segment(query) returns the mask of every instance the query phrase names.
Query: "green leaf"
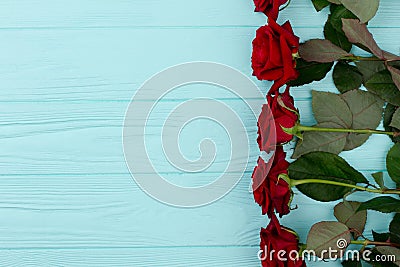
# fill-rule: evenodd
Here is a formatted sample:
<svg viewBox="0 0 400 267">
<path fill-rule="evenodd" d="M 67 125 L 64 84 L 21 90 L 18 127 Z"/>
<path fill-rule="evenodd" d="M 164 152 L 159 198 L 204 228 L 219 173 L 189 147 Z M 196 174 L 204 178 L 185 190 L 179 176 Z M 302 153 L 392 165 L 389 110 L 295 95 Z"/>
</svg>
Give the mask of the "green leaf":
<svg viewBox="0 0 400 267">
<path fill-rule="evenodd" d="M 375 249 L 382 255 L 388 256 L 386 258 L 389 256 L 392 257 L 393 257 L 393 261 L 389 261 L 393 263 L 394 263 L 395 266 L 400 266 L 400 249 L 394 247 L 386 246 L 376 246 Z M 388 263 L 388 261 L 384 262 L 381 263 L 385 263 L 381 266 L 389 266 Z"/>
<path fill-rule="evenodd" d="M 369 183 L 364 176 L 352 167 L 343 159 L 335 154 L 323 152 L 313 152 L 303 156 L 291 163 L 288 169 L 289 171 L 289 177 L 294 180 L 315 179 L 340 182 L 349 184 L 364 183 Z M 302 193 L 315 200 L 324 202 L 337 200 L 343 198 L 343 196 L 352 190 L 351 188 L 340 186 L 312 183 L 299 185 L 297 187 Z"/>
<path fill-rule="evenodd" d="M 357 89 L 361 87 L 363 81 L 363 77 L 356 67 L 344 62 L 338 62 L 335 66 L 333 72 L 333 79 L 334 83 L 338 90 L 342 93 L 344 93 L 353 89 Z"/>
<path fill-rule="evenodd" d="M 342 266 L 347 267 L 362 267 L 362 265 L 361 261 L 353 260 L 346 260 L 342 262 Z"/>
<path fill-rule="evenodd" d="M 392 117 L 391 122 L 389 126 L 395 128 L 400 129 L 400 109 L 397 109 L 394 113 Z"/>
<path fill-rule="evenodd" d="M 400 244 L 400 215 L 398 212 L 394 217 L 390 224 L 389 228 L 390 234 L 390 238 L 392 243 L 393 242 L 399 244 Z"/>
<path fill-rule="evenodd" d="M 312 61 L 316 62 L 325 63 L 333 62 L 343 57 L 351 55 L 350 54 L 334 44 L 328 40 L 322 39 L 312 39 L 300 45 L 299 50 L 300 57 L 308 62 Z"/>
<path fill-rule="evenodd" d="M 390 237 L 390 233 L 379 233 L 372 231 L 372 233 L 374 241 L 381 242 L 387 242 L 387 241 Z"/>
<path fill-rule="evenodd" d="M 387 68 L 391 74 L 392 78 L 392 79 L 394 83 L 400 91 L 400 70 L 392 66 L 388 65 Z"/>
<path fill-rule="evenodd" d="M 359 20 L 355 19 L 342 19 L 343 26 L 343 30 L 348 40 L 354 44 L 359 44 L 364 47 L 368 48 L 368 50 L 372 52 L 375 56 L 381 59 L 384 59 L 384 55 L 382 50 L 379 47 L 365 24 L 361 24 Z"/>
<path fill-rule="evenodd" d="M 390 73 L 386 69 L 375 74 L 368 80 L 364 84 L 367 89 L 371 92 L 377 95 L 386 101 L 396 106 L 400 106 L 400 92 L 397 88 L 393 82 Z"/>
<path fill-rule="evenodd" d="M 383 213 L 400 212 L 400 200 L 387 196 L 383 196 L 381 197 L 377 197 L 366 202 L 362 203 L 358 209 L 358 211 L 367 210 L 367 209 L 372 210 L 378 211 Z"/>
<path fill-rule="evenodd" d="M 329 258 L 329 256 L 337 256 L 346 249 L 351 239 L 350 231 L 346 225 L 342 223 L 338 222 L 320 222 L 313 225 L 310 230 L 307 239 L 307 250 L 311 250 L 315 252 L 317 257 L 325 259 Z M 325 252 L 333 250 L 337 250 L 337 254 L 329 255 Z"/>
<path fill-rule="evenodd" d="M 319 151 L 327 152 L 335 154 L 342 152 L 345 147 L 346 143 L 347 133 L 323 132 L 303 132 L 303 139 L 298 141 L 293 154 L 291 158 L 298 158 L 302 155 L 312 152 Z M 332 122 L 326 122 L 315 125 L 316 127 L 337 128 L 342 128 L 341 126 L 336 124 Z"/>
<path fill-rule="evenodd" d="M 324 8 L 330 4 L 331 3 L 327 0 L 312 0 L 312 2 L 316 10 L 317 11 L 319 12 L 320 11 Z"/>
<path fill-rule="evenodd" d="M 318 81 L 322 80 L 331 69 L 333 65 L 333 63 L 326 63 L 308 62 L 302 59 L 297 59 L 296 68 L 300 75 L 297 79 L 288 83 L 291 86 L 300 86 L 306 84 L 308 84 L 314 81 Z"/>
<path fill-rule="evenodd" d="M 350 128 L 355 129 L 376 129 L 380 123 L 382 116 L 384 102 L 380 98 L 373 94 L 365 91 L 357 90 L 353 90 L 345 93 L 341 95 L 350 109 L 352 116 L 352 123 Z M 346 144 L 343 150 L 351 150 L 363 144 L 370 136 L 370 134 L 358 134 L 352 133 L 347 136 Z"/>
<path fill-rule="evenodd" d="M 360 202 L 351 201 L 347 202 L 342 202 L 336 205 L 334 209 L 334 215 L 338 221 L 343 223 L 349 228 L 355 230 L 354 237 L 356 238 L 362 235 L 364 230 L 367 219 L 367 210 L 357 212 L 357 210 L 361 204 Z"/>
<path fill-rule="evenodd" d="M 364 82 L 367 81 L 375 74 L 386 69 L 386 67 L 383 61 L 357 61 L 355 63 L 360 73 L 361 72 L 362 73 Z"/>
<path fill-rule="evenodd" d="M 338 95 L 333 93 L 316 91 L 312 90 L 312 107 L 314 114 L 314 116 L 318 123 L 332 122 L 345 128 L 350 128 L 352 124 L 352 116 L 351 111 L 345 100 Z"/>
<path fill-rule="evenodd" d="M 395 114 L 398 107 L 395 106 L 389 103 L 386 107 L 385 110 L 384 114 L 383 123 L 385 130 L 385 131 L 392 132 L 399 132 L 400 129 L 390 126 L 391 122 L 392 124 L 394 114 Z M 391 138 L 393 142 L 400 142 L 400 136 L 395 137 L 391 136 L 390 138 Z"/>
<path fill-rule="evenodd" d="M 360 0 L 356 1 L 352 0 L 340 0 L 340 1 L 344 6 L 358 17 L 362 23 L 366 23 L 367 22 L 374 17 L 379 7 L 379 0 Z"/>
<path fill-rule="evenodd" d="M 352 45 L 348 40 L 343 31 L 337 31 L 332 25 L 331 20 L 332 16 L 330 15 L 329 15 L 324 27 L 324 35 L 326 39 L 331 41 L 334 44 L 339 47 L 340 47 L 347 52 L 351 51 Z"/>
<path fill-rule="evenodd" d="M 330 21 L 334 29 L 340 33 L 342 33 L 344 35 L 342 19 L 356 19 L 357 17 L 350 11 L 343 6 L 341 5 L 331 5 L 331 10 Z"/>
<path fill-rule="evenodd" d="M 375 181 L 381 189 L 382 189 L 386 188 L 384 184 L 384 181 L 383 172 L 375 172 L 377 173 L 373 173 L 372 176 L 373 177 Z"/>
<path fill-rule="evenodd" d="M 400 183 L 400 143 L 397 143 L 392 147 L 387 155 L 386 160 L 386 166 L 389 174 L 392 180 L 398 184 Z"/>
</svg>

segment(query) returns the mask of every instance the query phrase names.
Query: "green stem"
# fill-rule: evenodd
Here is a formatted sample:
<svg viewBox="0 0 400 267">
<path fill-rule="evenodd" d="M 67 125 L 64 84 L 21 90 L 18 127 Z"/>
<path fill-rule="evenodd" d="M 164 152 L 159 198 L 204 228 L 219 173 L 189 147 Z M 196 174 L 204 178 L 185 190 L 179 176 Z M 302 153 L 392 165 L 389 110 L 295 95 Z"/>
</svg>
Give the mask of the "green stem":
<svg viewBox="0 0 400 267">
<path fill-rule="evenodd" d="M 320 127 L 308 126 L 298 125 L 296 129 L 300 132 L 307 131 L 327 132 L 332 132 L 349 133 L 368 134 L 383 134 L 393 136 L 397 134 L 393 132 L 388 132 L 379 130 L 363 129 L 354 129 L 334 128 L 328 128 Z"/>
<path fill-rule="evenodd" d="M 365 247 L 366 246 L 370 245 L 383 246 L 387 246 L 400 247 L 400 244 L 393 243 L 389 242 L 384 242 L 372 241 L 367 239 L 365 240 L 352 240 L 350 243 L 350 244 L 361 245 Z"/>
<path fill-rule="evenodd" d="M 400 195 L 400 190 L 392 189 L 373 189 L 356 185 L 339 182 L 327 180 L 317 179 L 311 179 L 293 180 L 294 179 L 290 180 L 290 185 L 292 186 L 296 186 L 304 184 L 314 183 L 319 184 L 325 184 L 339 186 L 352 188 L 360 191 L 364 191 L 373 193 L 384 194 L 395 194 Z"/>
<path fill-rule="evenodd" d="M 350 56 L 345 56 L 339 59 L 343 60 L 358 61 L 384 61 L 376 57 L 365 57 L 352 55 Z"/>
</svg>

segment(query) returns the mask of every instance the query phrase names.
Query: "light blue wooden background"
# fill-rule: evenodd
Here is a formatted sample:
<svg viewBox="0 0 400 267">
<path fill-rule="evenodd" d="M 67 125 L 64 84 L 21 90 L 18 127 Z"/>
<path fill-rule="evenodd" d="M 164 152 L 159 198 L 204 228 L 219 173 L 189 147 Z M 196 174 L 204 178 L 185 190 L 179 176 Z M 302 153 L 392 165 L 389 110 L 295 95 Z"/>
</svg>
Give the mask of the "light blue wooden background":
<svg viewBox="0 0 400 267">
<path fill-rule="evenodd" d="M 122 125 L 125 111 L 134 92 L 150 76 L 171 65 L 196 60 L 224 63 L 250 75 L 251 42 L 257 27 L 265 23 L 265 16 L 253 13 L 252 0 L 205 0 L 199 1 L 169 0 L 0 0 L 0 255 L 0 266 L 258 266 L 257 255 L 259 241 L 259 228 L 268 224 L 248 191 L 252 164 L 239 184 L 231 193 L 216 203 L 197 209 L 180 209 L 164 205 L 154 200 L 141 191 L 130 176 L 124 161 L 121 141 Z M 382 48 L 398 53 L 400 45 L 399 0 L 384 0 L 378 14 L 369 24 Z M 315 13 L 309 0 L 294 0 L 290 7 L 281 14 L 280 22 L 290 18 L 295 31 L 303 41 L 311 38 L 322 37 L 322 27 L 328 12 Z M 332 220 L 332 203 L 322 205 L 296 194 L 294 203 L 300 207 L 283 219 L 283 223 L 299 232 L 304 242 L 310 224 L 323 220 Z M 384 157 L 390 145 L 389 139 L 384 136 L 374 136 L 361 148 L 343 154 L 353 166 L 367 174 L 385 169 Z M 241 108 L 242 101 L 215 89 L 184 87 L 174 97 L 163 99 L 158 115 L 167 113 L 176 103 L 190 98 L 201 90 L 206 95 L 221 99 L 234 108 Z M 293 93 L 305 124 L 313 124 L 310 107 L 310 89 L 334 91 L 331 80 L 325 81 L 294 89 Z M 215 138 L 223 154 L 226 141 L 218 130 L 204 131 L 204 126 L 200 124 L 189 128 L 181 146 L 188 157 L 196 158 L 198 153 L 196 140 L 190 140 L 191 134 L 200 132 Z M 254 138 L 252 157 L 255 163 L 258 151 L 255 141 L 256 133 L 256 120 L 244 111 L 246 129 Z M 379 214 L 372 213 L 367 229 L 386 230 L 385 222 Z M 216 161 L 216 167 L 195 179 L 212 180 L 225 163 L 223 156 Z M 159 166 L 166 176 L 173 179 L 180 175 L 160 157 Z M 189 176 L 184 183 L 198 183 Z M 154 126 L 160 126 L 162 121 L 154 120 Z M 263 83 L 264 90 L 269 84 Z"/>
</svg>

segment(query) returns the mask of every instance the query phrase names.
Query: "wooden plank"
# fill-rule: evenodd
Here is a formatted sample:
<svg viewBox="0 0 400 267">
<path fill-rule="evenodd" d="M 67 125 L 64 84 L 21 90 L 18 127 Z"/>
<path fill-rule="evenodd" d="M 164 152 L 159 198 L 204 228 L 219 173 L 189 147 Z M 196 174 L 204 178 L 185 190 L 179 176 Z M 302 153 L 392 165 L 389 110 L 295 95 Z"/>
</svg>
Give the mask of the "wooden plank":
<svg viewBox="0 0 400 267">
<path fill-rule="evenodd" d="M 2 130 L 0 142 L 2 149 L 2 156 L 0 160 L 0 174 L 25 174 L 64 173 L 68 174 L 85 173 L 127 173 L 123 155 L 122 144 L 122 126 L 127 103 L 116 102 L 92 103 L 64 103 L 50 102 L 45 104 L 38 102 L 26 102 L 22 103 L 3 103 L 0 107 L 1 116 L 0 123 Z M 238 166 L 234 171 L 241 171 L 241 166 L 247 162 L 247 157 L 244 153 L 230 155 L 231 148 L 228 136 L 233 140 L 249 137 L 250 162 L 255 162 L 259 152 L 256 142 L 257 135 L 256 118 L 241 100 L 224 100 L 228 106 L 239 114 L 245 128 L 239 125 L 235 126 L 230 133 L 226 133 L 222 127 L 212 121 L 204 120 L 198 120 L 187 125 L 181 133 L 179 143 L 185 156 L 193 161 L 201 156 L 198 146 L 202 138 L 209 138 L 216 143 L 217 151 L 215 161 L 213 152 L 205 158 L 210 162 L 214 162 L 209 171 L 220 173 L 224 171 L 230 159 L 233 164 Z M 161 139 L 162 131 L 183 126 L 183 122 L 173 121 L 163 129 L 163 125 L 168 115 L 181 102 L 165 101 L 160 103 L 151 115 L 149 121 L 149 125 L 146 129 L 146 145 L 151 161 L 157 162 L 156 167 L 164 172 L 177 172 L 176 168 L 169 163 L 164 156 Z M 392 145 L 388 137 L 375 135 L 370 138 L 366 144 L 353 151 L 342 153 L 352 165 L 361 170 L 385 170 L 385 154 Z M 310 101 L 296 101 L 304 124 L 311 126 L 314 122 L 310 108 Z M 222 125 L 230 125 L 232 121 L 228 115 L 225 120 L 221 120 Z M 147 172 L 148 170 L 139 166 L 137 172 Z M 253 167 L 251 163 L 246 169 L 251 171 Z M 358 160 L 357 155 L 363 155 L 363 160 Z M 132 121 L 133 127 L 140 122 Z M 179 118 L 185 114 L 175 114 Z M 248 102 L 260 102 L 256 100 Z"/>
<path fill-rule="evenodd" d="M 0 48 L 7 53 L 1 54 L 0 71 L 2 77 L 0 102 L 49 102 L 84 101 L 88 102 L 129 101 L 141 84 L 158 72 L 168 67 L 185 62 L 196 61 L 209 61 L 222 63 L 237 69 L 246 75 L 251 76 L 251 42 L 254 37 L 256 28 L 241 28 L 237 29 L 170 29 L 166 30 L 154 29 L 117 29 L 112 31 L 96 29 L 88 31 L 78 30 L 60 31 L 51 29 L 40 31 L 29 30 L 23 31 L 3 31 L 0 37 Z M 383 48 L 396 53 L 400 44 L 400 28 L 380 30 L 373 29 L 378 42 Z M 297 99 L 310 99 L 310 89 L 336 91 L 329 76 L 326 80 L 294 89 L 293 93 Z M 322 29 L 295 29 L 303 40 L 322 37 Z M 187 86 L 179 94 L 168 94 L 164 99 L 186 99 L 196 95 L 192 87 Z M 228 98 L 232 96 L 214 87 L 207 87 L 202 89 L 201 93 L 218 98 Z M 265 93 L 270 86 L 271 82 L 258 82 L 253 78 Z M 149 99 L 153 99 L 153 91 L 149 91 Z M 204 40 L 210 40 L 205 46 Z"/>
<path fill-rule="evenodd" d="M 0 264 L 4 266 L 95 266 L 110 266 L 163 267 L 168 266 L 185 267 L 189 266 L 204 267 L 214 266 L 251 267 L 259 267 L 260 263 L 257 258 L 258 247 L 172 247 L 170 248 L 154 248 L 132 249 L 128 248 L 114 249 L 59 249 L 55 250 L 43 249 L 37 250 L 33 249 L 25 250 L 0 250 Z M 323 262 L 324 267 L 334 267 L 341 266 L 339 262 Z M 321 262 L 307 262 L 307 266 L 312 267 L 317 267 L 321 266 Z"/>
<path fill-rule="evenodd" d="M 119 175 L 50 175 L 16 175 L 0 177 L 0 213 L 3 217 L 0 221 L 0 251 L 6 249 L 49 248 L 66 248 L 70 249 L 87 248 L 111 248 L 130 247 L 134 248 L 178 246 L 257 246 L 260 227 L 265 227 L 269 220 L 261 212 L 248 189 L 250 184 L 250 173 L 246 173 L 236 187 L 228 194 L 218 201 L 199 208 L 178 208 L 165 205 L 149 197 L 136 185 L 129 174 Z M 290 216 L 282 217 L 282 224 L 289 226 L 298 232 L 303 242 L 311 225 L 322 220 L 334 220 L 332 209 L 335 202 L 322 204 L 296 192 L 291 206 L 299 208 L 292 211 Z M 365 232 L 367 237 L 371 236 L 370 230 L 386 231 L 381 214 L 377 212 L 370 212 L 370 219 Z M 191 178 L 182 174 L 180 178 L 173 174 L 167 174 L 172 182 Z M 354 199 L 365 199 L 369 194 L 359 193 Z M 205 182 L 212 174 L 205 173 L 200 179 Z M 194 180 L 193 185 L 200 182 Z"/>
<path fill-rule="evenodd" d="M 253 14 L 254 6 L 253 1 L 240 1 L 234 2 L 227 0 L 220 0 L 217 5 L 214 0 L 191 1 L 190 6 L 185 0 L 171 0 L 167 2 L 160 0 L 138 0 L 134 1 L 114 0 L 89 1 L 69 0 L 58 1 L 44 0 L 25 0 L 21 1 L 5 0 L 0 2 L 0 21 L 1 29 L 19 29 L 34 28 L 38 29 L 53 28 L 63 29 L 74 28 L 110 28 L 133 27 L 184 27 L 203 26 L 220 27 L 257 26 L 265 23 L 266 17 L 262 14 Z M 318 13 L 314 9 L 310 1 L 294 1 L 280 16 L 280 21 L 290 20 L 298 27 L 320 27 L 326 20 L 328 10 Z M 372 19 L 371 26 L 392 27 L 400 26 L 396 12 L 400 7 L 398 0 L 388 0 L 382 3 L 376 18 Z"/>
<path fill-rule="evenodd" d="M 121 249 L 80 249 L 68 250 L 64 249 L 58 250 L 4 250 L 0 251 L 0 265 L 5 266 L 98 266 L 129 266 L 142 267 L 169 266 L 184 267 L 191 266 L 202 267 L 217 266 L 248 267 L 260 265 L 257 257 L 258 247 L 243 247 L 239 248 L 221 247 L 190 247 L 188 248 L 167 248 Z"/>
</svg>

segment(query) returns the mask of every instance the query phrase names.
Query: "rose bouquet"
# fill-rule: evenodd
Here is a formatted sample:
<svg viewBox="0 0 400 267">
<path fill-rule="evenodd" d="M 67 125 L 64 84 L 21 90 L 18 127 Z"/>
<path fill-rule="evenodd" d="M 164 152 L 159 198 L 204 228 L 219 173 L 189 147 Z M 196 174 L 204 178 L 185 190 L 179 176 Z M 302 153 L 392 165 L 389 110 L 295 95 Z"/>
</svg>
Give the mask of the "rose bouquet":
<svg viewBox="0 0 400 267">
<path fill-rule="evenodd" d="M 260 232 L 260 258 L 263 266 L 305 266 L 307 257 L 314 256 L 321 259 L 342 259 L 343 266 L 362 266 L 367 263 L 376 266 L 400 266 L 400 108 L 400 57 L 380 48 L 367 27 L 368 21 L 374 17 L 379 7 L 379 0 L 311 0 L 317 12 L 328 7 L 330 12 L 324 27 L 324 39 L 313 39 L 300 43 L 300 38 L 296 36 L 289 21 L 280 25 L 277 21 L 280 12 L 290 4 L 290 0 L 254 0 L 255 12 L 263 12 L 268 18 L 267 24 L 258 29 L 254 40 L 251 63 L 254 75 L 260 80 L 272 81 L 272 85 L 266 96 L 268 104 L 263 105 L 258 121 L 258 143 L 261 154 L 252 175 L 254 200 L 260 205 L 262 214 L 270 219 L 268 226 Z M 287 216 L 293 208 L 291 204 L 294 194 L 294 187 L 304 195 L 321 202 L 339 201 L 333 211 L 337 221 L 324 221 L 311 226 L 306 243 L 302 245 L 296 231 L 280 225 L 278 217 Z M 387 173 L 395 185 L 388 188 L 383 172 L 374 173 L 368 178 L 348 164 L 339 154 L 361 146 L 374 134 L 388 135 L 393 144 L 386 157 Z M 290 92 L 296 87 L 323 79 L 333 67 L 332 76 L 337 92 L 312 91 L 312 108 L 316 125 L 304 125 L 300 123 L 300 113 Z M 374 210 L 393 217 L 387 233 L 372 233 L 373 239 L 364 237 L 364 230 L 367 219 L 367 210 Z M 350 200 L 354 192 L 365 192 L 364 202 Z M 343 257 L 350 247 L 354 248 L 351 257 Z M 272 124 L 276 130 L 276 138 L 270 137 Z M 293 152 L 285 152 L 289 144 L 295 144 Z M 370 55 L 363 56 L 353 53 L 362 50 Z"/>
</svg>

